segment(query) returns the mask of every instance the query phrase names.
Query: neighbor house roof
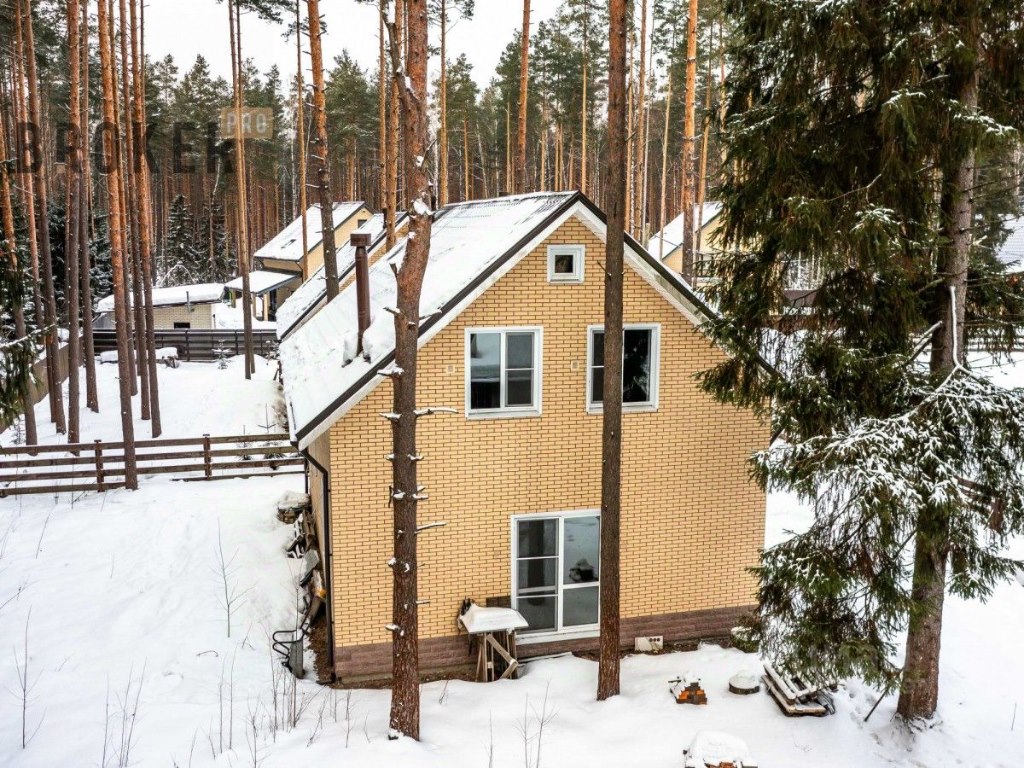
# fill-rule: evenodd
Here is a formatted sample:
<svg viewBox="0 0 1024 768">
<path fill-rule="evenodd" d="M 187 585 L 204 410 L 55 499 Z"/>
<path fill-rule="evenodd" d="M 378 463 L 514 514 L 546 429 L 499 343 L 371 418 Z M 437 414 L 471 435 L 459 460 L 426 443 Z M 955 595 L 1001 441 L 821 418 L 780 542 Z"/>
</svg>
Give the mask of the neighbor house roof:
<svg viewBox="0 0 1024 768">
<path fill-rule="evenodd" d="M 1000 262 L 1007 266 L 1007 271 L 1011 273 L 1019 273 L 1024 272 L 1024 216 L 1006 218 L 1004 224 L 1010 233 L 998 251 L 997 256 Z"/>
<path fill-rule="evenodd" d="M 278 308 L 276 315 L 278 339 L 283 339 L 326 298 L 325 268 L 321 267 Z M 350 240 L 342 244 L 337 244 L 337 270 L 340 282 L 345 280 L 355 267 L 355 250 Z M 371 236 L 370 252 L 376 250 L 386 238 L 383 214 L 375 214 L 356 232 L 367 233 Z M 406 217 L 403 213 L 396 222 L 396 229 L 401 226 Z"/>
<path fill-rule="evenodd" d="M 577 215 L 602 238 L 606 227 L 603 213 L 580 192 L 541 193 L 450 205 L 435 213 L 429 259 L 421 296 L 420 345 L 424 344 L 572 215 Z M 303 450 L 381 381 L 378 373 L 394 361 L 394 317 L 384 309 L 396 304 L 396 283 L 391 267 L 404 258 L 404 241 L 370 267 L 371 324 L 364 337 L 364 356 L 356 357 L 357 325 L 356 291 L 354 282 L 280 345 L 280 355 L 293 439 Z M 627 235 L 626 259 L 648 282 L 696 324 L 712 316 L 712 312 L 680 277 L 672 273 Z"/>
<path fill-rule="evenodd" d="M 304 258 L 302 236 L 302 218 L 299 217 L 253 254 L 255 258 L 299 262 Z M 307 212 L 307 224 L 306 228 L 308 247 L 311 250 L 320 244 L 323 238 L 322 221 L 319 205 L 312 205 Z M 333 224 L 336 229 L 366 207 L 362 200 L 352 202 L 338 202 L 333 204 Z"/>
<path fill-rule="evenodd" d="M 222 299 L 224 291 L 224 285 L 220 283 L 206 283 L 162 288 L 154 288 L 152 292 L 154 307 L 179 306 L 189 304 L 205 304 L 218 302 Z M 100 299 L 96 306 L 96 310 L 100 312 L 109 312 L 114 310 L 114 297 L 110 295 Z M 132 295 L 129 291 L 128 296 L 129 305 L 132 305 Z"/>
<path fill-rule="evenodd" d="M 299 275 L 265 270 L 255 270 L 249 273 L 250 291 L 253 295 L 261 296 L 291 282 L 299 280 Z M 239 276 L 226 284 L 226 288 L 240 293 L 243 289 L 243 278 Z"/>
<path fill-rule="evenodd" d="M 684 215 L 680 215 L 668 223 L 662 231 L 652 236 L 647 247 L 648 252 L 655 257 L 665 258 L 682 245 L 684 229 Z M 695 222 L 700 221 L 705 227 L 721 213 L 722 207 L 721 202 L 704 202 L 703 207 L 703 217 L 699 219 L 700 211 L 696 205 L 694 208 Z M 661 252 L 661 242 L 664 238 L 664 250 Z"/>
</svg>

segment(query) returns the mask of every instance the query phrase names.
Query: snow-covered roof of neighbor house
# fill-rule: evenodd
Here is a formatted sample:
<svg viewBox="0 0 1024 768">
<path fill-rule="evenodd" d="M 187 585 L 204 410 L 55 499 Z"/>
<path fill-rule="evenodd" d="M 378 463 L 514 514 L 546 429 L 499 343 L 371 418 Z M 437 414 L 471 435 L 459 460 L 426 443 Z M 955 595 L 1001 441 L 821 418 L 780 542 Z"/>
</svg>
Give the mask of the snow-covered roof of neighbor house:
<svg viewBox="0 0 1024 768">
<path fill-rule="evenodd" d="M 326 296 L 325 267 L 321 267 L 276 310 L 278 338 L 283 340 Z M 344 281 L 354 268 L 355 250 L 350 241 L 337 244 L 336 258 L 339 281 Z M 384 214 L 374 214 L 357 232 L 370 234 L 371 240 L 369 251 L 373 252 L 385 241 Z M 396 222 L 396 229 L 401 225 L 406 216 L 401 215 Z"/>
<path fill-rule="evenodd" d="M 572 215 L 576 215 L 601 238 L 606 228 L 604 214 L 580 192 L 540 193 L 449 205 L 435 213 L 428 261 L 421 297 L 420 345 L 424 344 Z M 349 284 L 340 294 L 281 344 L 280 355 L 292 437 L 303 450 L 382 380 L 377 374 L 394 360 L 394 317 L 385 309 L 396 304 L 396 282 L 390 266 L 404 259 L 406 240 L 370 267 L 371 324 L 364 337 L 364 355 L 357 357 L 357 311 L 355 282 Z M 712 316 L 712 312 L 680 277 L 672 273 L 627 235 L 626 259 L 649 283 L 696 324 Z"/>
<path fill-rule="evenodd" d="M 302 217 L 300 216 L 254 253 L 255 258 L 299 262 L 304 258 L 302 238 Z M 311 250 L 321 243 L 323 238 L 322 221 L 319 204 L 310 207 L 307 212 L 307 224 L 306 228 L 308 247 Z M 362 200 L 352 202 L 338 202 L 333 204 L 333 222 L 336 229 L 350 218 L 366 207 Z"/>
<path fill-rule="evenodd" d="M 1011 273 L 1019 273 L 1024 272 L 1024 215 L 1017 217 L 1010 217 L 1003 221 L 1010 233 L 997 253 L 998 260 L 1007 266 L 1007 271 Z"/>
<path fill-rule="evenodd" d="M 664 229 L 651 237 L 648 243 L 647 249 L 650 254 L 656 257 L 665 258 L 682 244 L 684 228 L 684 216 L 681 214 L 666 225 Z M 695 222 L 699 221 L 705 226 L 720 214 L 722 209 L 722 203 L 710 201 L 703 204 L 703 215 L 700 219 L 700 210 L 694 205 Z M 660 252 L 662 238 L 664 238 L 664 251 Z"/>
<path fill-rule="evenodd" d="M 263 270 L 254 270 L 249 273 L 250 292 L 258 296 L 267 293 L 288 283 L 299 279 L 299 275 Z M 238 292 L 243 291 L 243 278 L 239 276 L 226 284 L 227 289 Z"/>
<path fill-rule="evenodd" d="M 190 304 L 203 304 L 220 302 L 224 292 L 224 285 L 220 283 L 204 283 L 199 284 L 160 288 L 153 288 L 153 307 L 172 306 Z M 114 310 L 114 297 L 110 295 L 100 299 L 96 306 L 97 312 L 110 312 Z M 132 302 L 132 295 L 129 291 L 128 296 L 129 306 Z"/>
</svg>

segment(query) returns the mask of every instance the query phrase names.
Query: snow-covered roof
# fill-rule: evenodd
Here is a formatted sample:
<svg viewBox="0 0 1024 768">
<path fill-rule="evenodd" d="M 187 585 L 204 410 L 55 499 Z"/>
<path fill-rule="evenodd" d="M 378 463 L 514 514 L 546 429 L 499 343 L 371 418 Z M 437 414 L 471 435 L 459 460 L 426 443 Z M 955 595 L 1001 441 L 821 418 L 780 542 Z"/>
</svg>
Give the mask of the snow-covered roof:
<svg viewBox="0 0 1024 768">
<path fill-rule="evenodd" d="M 324 267 L 320 267 L 276 310 L 278 338 L 284 339 L 304 317 L 326 297 L 326 283 L 324 275 Z M 372 253 L 385 241 L 384 222 L 384 214 L 374 214 L 357 232 L 370 234 L 371 244 L 368 250 Z M 336 258 L 339 281 L 343 281 L 354 268 L 355 250 L 350 241 L 337 244 Z M 401 224 L 404 217 L 400 217 L 396 224 L 396 228 Z"/>
<path fill-rule="evenodd" d="M 297 281 L 299 277 L 295 274 L 289 274 L 264 270 L 255 270 L 249 273 L 251 294 L 262 295 L 293 281 Z M 226 288 L 240 293 L 243 289 L 243 278 L 239 276 L 226 284 Z"/>
<path fill-rule="evenodd" d="M 666 225 L 664 229 L 651 237 L 647 247 L 648 252 L 656 257 L 667 258 L 674 250 L 682 245 L 684 229 L 684 216 L 681 214 Z M 720 214 L 722 209 L 722 203 L 710 201 L 703 204 L 703 215 L 700 219 L 700 209 L 694 205 L 694 222 L 700 221 L 705 226 Z M 661 239 L 665 239 L 663 252 L 661 252 Z"/>
<path fill-rule="evenodd" d="M 541 193 L 449 205 L 436 213 L 432 231 L 430 253 L 421 296 L 421 346 L 430 339 L 570 216 L 577 215 L 602 237 L 605 225 L 604 215 L 580 192 Z M 364 356 L 356 357 L 357 315 L 355 283 L 350 283 L 341 293 L 280 345 L 285 395 L 289 406 L 292 437 L 303 450 L 381 380 L 376 374 L 394 359 L 394 318 L 385 308 L 396 304 L 396 282 L 390 266 L 404 258 L 404 241 L 370 267 L 371 324 L 364 337 Z M 696 324 L 711 316 L 711 312 L 687 284 L 646 253 L 632 238 L 627 238 L 626 261 Z"/>
<path fill-rule="evenodd" d="M 300 262 L 304 256 L 302 245 L 302 218 L 300 217 L 287 226 L 254 254 L 255 258 Z M 322 221 L 319 204 L 310 207 L 307 212 L 307 235 L 308 247 L 310 251 L 320 244 L 323 238 Z M 346 221 L 366 207 L 362 200 L 352 202 L 338 202 L 333 204 L 333 227 L 338 228 Z"/>
<path fill-rule="evenodd" d="M 153 307 L 184 305 L 189 304 L 203 304 L 220 302 L 224 292 L 224 285 L 220 283 L 204 283 L 199 284 L 160 288 L 153 288 Z M 114 310 L 114 297 L 110 295 L 100 299 L 96 306 L 96 310 L 100 312 L 110 312 Z M 132 295 L 129 291 L 128 296 L 129 306 L 132 302 Z"/>
<path fill-rule="evenodd" d="M 1007 271 L 1011 273 L 1024 273 L 1024 216 L 1006 218 L 1004 224 L 1010 232 L 997 254 L 998 260 L 1007 266 Z"/>
</svg>

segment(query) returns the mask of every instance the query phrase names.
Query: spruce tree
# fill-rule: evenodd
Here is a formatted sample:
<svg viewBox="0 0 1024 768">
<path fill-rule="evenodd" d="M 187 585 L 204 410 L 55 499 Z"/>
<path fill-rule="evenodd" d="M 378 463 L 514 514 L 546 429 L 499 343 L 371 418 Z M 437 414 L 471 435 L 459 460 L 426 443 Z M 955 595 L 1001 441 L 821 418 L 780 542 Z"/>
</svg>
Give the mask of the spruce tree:
<svg viewBox="0 0 1024 768">
<path fill-rule="evenodd" d="M 169 286 L 195 284 L 210 276 L 209 264 L 204 264 L 205 258 L 204 248 L 197 247 L 193 215 L 183 195 L 178 195 L 172 202 L 169 213 L 164 255 L 163 271 L 159 280 L 160 286 Z"/>
<path fill-rule="evenodd" d="M 791 490 L 815 506 L 811 529 L 764 553 L 758 570 L 760 608 L 755 627 L 764 654 L 802 674 L 829 677 L 860 675 L 885 692 L 900 690 L 897 712 L 907 720 L 930 716 L 936 711 L 943 596 L 983 599 L 1016 566 L 1003 549 L 1009 537 L 1024 532 L 1024 391 L 996 387 L 969 366 L 967 343 L 1005 350 L 1015 341 L 1017 327 L 1002 321 L 1021 304 L 1018 291 L 994 265 L 975 236 L 1000 210 L 977 176 L 1005 177 L 998 164 L 975 166 L 999 158 L 1024 126 L 1023 34 L 1018 0 L 958 0 L 941 4 L 900 0 L 852 0 L 842 3 L 795 3 L 776 0 L 730 0 L 726 7 L 738 27 L 731 54 L 727 173 L 723 191 L 725 234 L 732 251 L 717 262 L 720 281 L 712 292 L 722 316 L 708 327 L 733 356 L 703 377 L 705 386 L 723 400 L 760 409 L 785 441 L 754 457 L 754 475 L 765 488 Z M 823 276 L 809 312 L 792 308 L 783 289 L 787 274 L 805 259 L 817 260 Z M 904 630 L 908 648 L 901 664 L 895 649 Z"/>
</svg>

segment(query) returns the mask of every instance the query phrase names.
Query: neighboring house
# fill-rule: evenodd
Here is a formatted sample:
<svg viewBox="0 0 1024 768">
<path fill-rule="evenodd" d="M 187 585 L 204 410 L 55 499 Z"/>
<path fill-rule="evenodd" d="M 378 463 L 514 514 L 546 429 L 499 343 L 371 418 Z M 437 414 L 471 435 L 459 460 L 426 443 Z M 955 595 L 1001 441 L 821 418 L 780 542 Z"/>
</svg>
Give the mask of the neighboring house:
<svg viewBox="0 0 1024 768">
<path fill-rule="evenodd" d="M 298 218 L 267 243 L 254 253 L 255 269 L 298 275 L 303 283 L 323 265 L 323 243 L 322 220 L 319 205 L 312 205 L 307 212 L 307 252 L 303 254 L 302 219 Z M 333 209 L 333 221 L 335 229 L 335 243 L 338 248 L 348 241 L 351 232 L 368 221 L 373 213 L 362 201 L 335 203 Z M 279 306 L 287 297 L 289 292 L 282 289 L 278 297 Z"/>
<path fill-rule="evenodd" d="M 227 307 L 223 302 L 225 286 L 218 282 L 153 289 L 154 323 L 154 330 L 185 329 L 211 329 L 218 327 L 216 319 L 221 307 Z M 99 301 L 96 306 L 97 315 L 94 321 L 94 327 L 98 330 L 109 330 L 114 328 L 114 296 L 107 296 Z M 129 304 L 133 297 L 129 292 Z"/>
<path fill-rule="evenodd" d="M 298 275 L 264 270 L 256 270 L 249 273 L 250 292 L 253 297 L 253 314 L 256 319 L 264 321 L 272 321 L 276 319 L 276 314 L 279 307 L 279 295 L 290 294 L 298 288 L 301 281 Z M 243 291 L 243 278 L 239 276 L 226 284 L 233 303 L 237 304 L 241 302 Z"/>
<path fill-rule="evenodd" d="M 1008 272 L 1012 274 L 1024 274 L 1024 216 L 1010 217 L 1004 220 L 1004 225 L 1009 232 L 1008 236 L 1001 246 L 997 253 L 997 259 L 1006 266 Z"/>
<path fill-rule="evenodd" d="M 446 521 L 446 527 L 424 531 L 419 541 L 420 640 L 420 661 L 425 670 L 466 664 L 468 639 L 455 628 L 462 599 L 517 608 L 531 624 L 519 637 L 520 657 L 595 647 L 598 635 L 604 272 L 605 217 L 584 195 L 569 191 L 448 205 L 436 214 L 422 298 L 418 390 L 419 405 L 453 407 L 458 413 L 425 417 L 418 422 L 419 478 L 430 498 L 419 506 L 420 524 Z M 635 636 L 663 635 L 666 641 L 724 636 L 755 604 L 755 578 L 749 573 L 764 542 L 765 496 L 749 478 L 748 456 L 769 444 L 769 428 L 748 411 L 725 405 L 701 391 L 695 375 L 726 358 L 697 327 L 711 312 L 681 279 L 628 237 L 626 251 L 621 583 L 622 644 L 631 647 Z M 393 361 L 395 281 L 390 265 L 405 254 L 399 246 L 370 269 L 371 323 L 363 339 L 367 357 L 356 356 L 357 316 L 356 286 L 351 284 L 280 345 L 282 372 L 293 441 L 310 458 L 309 483 L 326 571 L 329 661 L 342 680 L 381 677 L 390 673 L 391 574 L 386 564 L 393 550 L 389 504 L 391 429 L 383 415 L 391 410 L 392 387 L 382 374 Z"/>
<path fill-rule="evenodd" d="M 299 328 L 323 306 L 326 298 L 326 282 L 322 265 L 279 307 L 276 314 L 278 339 L 282 340 Z M 368 258 L 371 265 L 385 253 L 386 239 L 383 214 L 375 214 L 351 234 L 364 233 L 370 235 L 371 243 L 368 249 Z M 336 255 L 339 286 L 344 287 L 354 278 L 356 248 L 351 243 L 351 235 L 344 243 L 338 242 Z M 400 213 L 395 226 L 397 235 L 401 237 L 407 228 L 408 217 Z"/>
</svg>

